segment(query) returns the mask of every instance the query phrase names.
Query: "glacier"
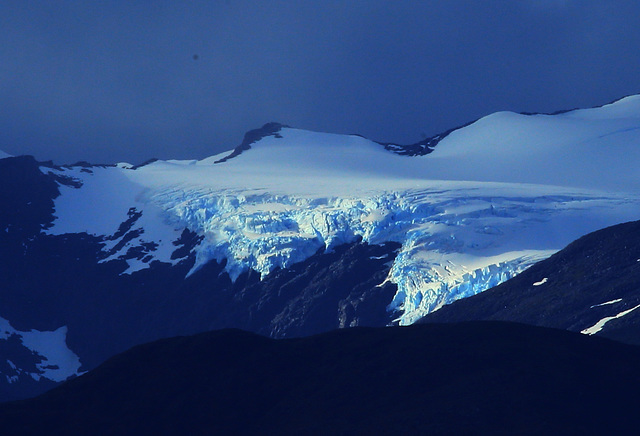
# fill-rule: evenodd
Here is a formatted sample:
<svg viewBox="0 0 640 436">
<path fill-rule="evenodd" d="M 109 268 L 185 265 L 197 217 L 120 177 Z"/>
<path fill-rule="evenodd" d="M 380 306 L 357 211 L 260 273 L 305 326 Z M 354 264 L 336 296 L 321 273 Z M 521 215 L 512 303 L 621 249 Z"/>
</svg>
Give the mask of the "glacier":
<svg viewBox="0 0 640 436">
<path fill-rule="evenodd" d="M 495 286 L 589 232 L 625 221 L 638 219 L 640 212 L 640 96 L 632 96 L 600 108 L 573 111 L 557 115 L 525 115 L 503 112 L 485 117 L 444 137 L 430 155 L 410 157 L 401 156 L 364 137 L 304 131 L 286 127 L 261 138 L 233 157 L 227 152 L 201 160 L 179 161 L 156 161 L 138 168 L 124 162 L 115 166 L 42 168 L 46 171 L 77 183 L 60 185 L 61 195 L 55 200 L 56 220 L 46 232 L 53 234 L 86 232 L 103 238 L 105 260 L 127 259 L 130 274 L 147 267 L 154 261 L 177 263 L 175 242 L 185 228 L 203 237 L 195 249 L 196 261 L 190 274 L 211 260 L 226 261 L 225 269 L 233 280 L 250 268 L 264 276 L 278 267 L 283 269 L 320 251 L 359 240 L 374 244 L 393 241 L 402 245 L 386 280 L 397 285 L 397 293 L 388 305 L 400 324 L 409 324 L 441 306 Z M 134 234 L 127 239 L 117 231 L 127 219 Z M 135 247 L 139 254 L 130 256 Z"/>
</svg>

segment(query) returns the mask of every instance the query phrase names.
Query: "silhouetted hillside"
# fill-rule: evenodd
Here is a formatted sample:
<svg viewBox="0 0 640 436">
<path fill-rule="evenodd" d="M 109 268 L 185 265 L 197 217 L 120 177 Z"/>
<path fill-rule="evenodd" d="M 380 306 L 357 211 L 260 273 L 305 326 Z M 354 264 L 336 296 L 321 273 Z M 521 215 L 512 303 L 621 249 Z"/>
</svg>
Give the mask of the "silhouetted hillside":
<svg viewBox="0 0 640 436">
<path fill-rule="evenodd" d="M 564 331 L 507 323 L 473 323 L 390 328 L 353 328 L 300 339 L 276 340 L 236 330 L 227 330 L 162 340 L 137 347 L 110 359 L 94 371 L 70 381 L 37 398 L 0 406 L 3 435 L 109 434 L 130 435 L 153 434 L 330 434 L 621 434 L 638 428 L 637 406 L 640 400 L 640 348 Z"/>
</svg>

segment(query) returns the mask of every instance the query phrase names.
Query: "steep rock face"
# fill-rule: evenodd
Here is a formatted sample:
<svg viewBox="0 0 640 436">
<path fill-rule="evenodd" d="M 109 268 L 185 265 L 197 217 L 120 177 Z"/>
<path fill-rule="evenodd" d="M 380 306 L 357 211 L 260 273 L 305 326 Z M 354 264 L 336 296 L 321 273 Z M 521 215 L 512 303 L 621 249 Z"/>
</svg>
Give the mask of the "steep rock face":
<svg viewBox="0 0 640 436">
<path fill-rule="evenodd" d="M 476 322 L 451 325 L 427 325 L 374 329 L 354 328 L 293 340 L 274 340 L 233 329 L 169 339 L 139 346 L 111 359 L 95 370 L 34 399 L 0 406 L 0 419 L 7 434 L 195 434 L 399 434 L 632 434 L 640 424 L 636 408 L 640 397 L 640 379 L 637 373 L 640 351 L 637 347 L 564 331 L 507 323 Z"/>
<path fill-rule="evenodd" d="M 500 320 L 520 322 L 593 334 L 640 345 L 640 303 L 640 220 L 610 227 L 584 236 L 549 258 L 534 265 L 519 275 L 484 293 L 452 304 L 424 317 L 420 322 L 451 322 L 471 320 Z"/>
<path fill-rule="evenodd" d="M 235 282 L 231 282 L 228 275 L 223 273 L 224 265 L 212 262 L 185 280 L 182 290 L 165 303 L 180 313 L 189 313 L 190 318 L 198 320 L 209 329 L 236 327 L 277 338 L 308 335 L 343 327 L 387 325 L 393 318 L 386 310 L 385 303 L 397 290 L 393 284 L 384 282 L 389 270 L 389 264 L 395 256 L 399 245 L 391 243 L 379 246 L 357 243 L 338 247 L 330 253 L 320 252 L 306 260 L 286 269 L 279 269 L 262 278 L 255 272 L 243 273 Z M 210 309 L 193 310 L 197 307 Z"/>
</svg>

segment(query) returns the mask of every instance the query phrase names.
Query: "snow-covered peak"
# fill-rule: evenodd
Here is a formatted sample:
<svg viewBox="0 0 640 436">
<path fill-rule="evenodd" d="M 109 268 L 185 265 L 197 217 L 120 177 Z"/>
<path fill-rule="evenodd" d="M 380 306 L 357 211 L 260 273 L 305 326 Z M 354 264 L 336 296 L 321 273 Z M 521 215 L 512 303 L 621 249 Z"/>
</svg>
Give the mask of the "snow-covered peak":
<svg viewBox="0 0 640 436">
<path fill-rule="evenodd" d="M 315 132 L 283 127 L 278 136 L 268 136 L 252 144 L 251 149 L 233 159 L 215 164 L 217 173 L 223 175 L 221 182 L 231 187 L 256 187 L 289 184 L 288 189 L 299 191 L 307 189 L 313 192 L 317 190 L 318 185 L 339 184 L 343 191 L 350 188 L 344 183 L 345 179 L 351 180 L 353 185 L 363 178 L 372 179 L 404 178 L 401 169 L 408 159 L 387 151 L 377 143 L 356 135 L 343 135 Z M 209 166 L 217 162 L 220 155 L 197 162 L 197 166 Z M 156 166 L 163 165 L 157 161 Z"/>
<path fill-rule="evenodd" d="M 568 116 L 573 116 L 582 118 L 595 120 L 600 119 L 629 118 L 640 118 L 640 94 L 625 97 L 600 107 L 585 109 L 580 109 L 568 112 L 567 113 Z"/>
<path fill-rule="evenodd" d="M 507 112 L 499 112 L 483 118 L 469 126 L 453 132 L 436 147 L 432 154 L 420 159 L 429 161 L 429 169 L 431 177 L 453 180 L 491 181 L 513 183 L 527 183 L 640 192 L 640 179 L 636 170 L 640 161 L 640 97 L 634 96 L 600 108 L 573 111 L 556 115 L 524 115 Z"/>
<path fill-rule="evenodd" d="M 217 171 L 223 184 L 229 187 L 268 186 L 287 184 L 294 190 L 314 189 L 319 185 L 339 185 L 343 193 L 357 186 L 373 186 L 378 183 L 395 185 L 398 181 L 418 180 L 455 180 L 539 184 L 594 189 L 610 189 L 640 192 L 640 180 L 636 170 L 640 162 L 640 96 L 632 96 L 598 108 L 572 111 L 556 115 L 525 115 L 508 112 L 499 112 L 483 118 L 470 125 L 452 132 L 440 142 L 431 154 L 419 157 L 400 156 L 385 149 L 380 144 L 355 135 L 341 135 L 313 132 L 283 127 L 274 135 L 267 135 L 251 144 L 251 148 L 231 159 L 220 162 L 227 152 L 197 162 L 189 161 L 183 164 L 220 165 Z M 155 166 L 163 166 L 164 162 L 155 162 Z"/>
<path fill-rule="evenodd" d="M 6 158 L 13 157 L 13 156 L 1 150 L 0 151 L 0 159 L 4 159 Z"/>
</svg>

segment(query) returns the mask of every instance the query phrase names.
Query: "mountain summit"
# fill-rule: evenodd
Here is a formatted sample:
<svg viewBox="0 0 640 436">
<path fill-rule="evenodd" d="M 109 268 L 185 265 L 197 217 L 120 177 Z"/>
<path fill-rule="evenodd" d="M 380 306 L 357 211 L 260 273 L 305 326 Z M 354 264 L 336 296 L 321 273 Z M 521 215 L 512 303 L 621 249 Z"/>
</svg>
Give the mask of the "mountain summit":
<svg viewBox="0 0 640 436">
<path fill-rule="evenodd" d="M 456 180 L 538 184 L 585 188 L 640 192 L 640 178 L 635 177 L 634 166 L 640 159 L 640 96 L 631 96 L 598 108 L 568 111 L 555 115 L 537 114 L 529 115 L 506 112 L 496 113 L 442 136 L 438 144 L 429 155 L 410 159 L 389 155 L 379 144 L 356 135 L 337 135 L 304 131 L 273 123 L 248 133 L 241 145 L 223 158 L 214 157 L 202 160 L 199 164 L 222 163 L 245 152 L 240 165 L 246 168 L 258 163 L 264 171 L 277 168 L 281 177 L 286 178 L 288 174 L 322 173 L 327 176 L 355 177 L 359 174 L 373 173 L 382 179 Z"/>
</svg>

